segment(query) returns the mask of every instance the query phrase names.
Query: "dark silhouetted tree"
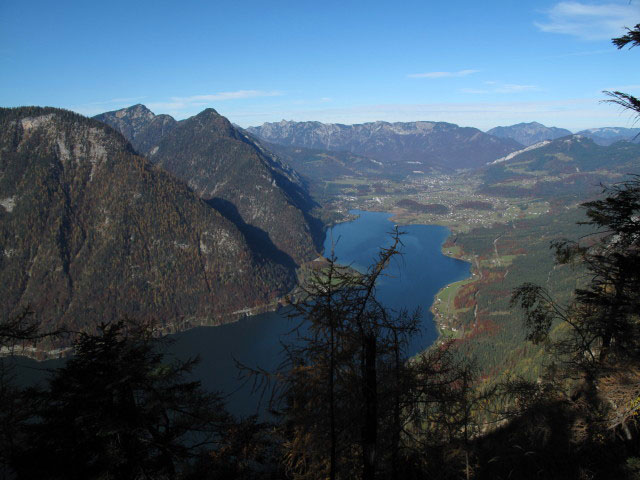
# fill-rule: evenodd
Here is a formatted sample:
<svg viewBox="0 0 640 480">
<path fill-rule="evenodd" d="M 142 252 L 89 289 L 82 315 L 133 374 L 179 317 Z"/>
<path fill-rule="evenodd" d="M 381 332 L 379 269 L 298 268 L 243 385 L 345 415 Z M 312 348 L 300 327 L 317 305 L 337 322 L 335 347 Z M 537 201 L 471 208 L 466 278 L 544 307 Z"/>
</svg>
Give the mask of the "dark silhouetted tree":
<svg viewBox="0 0 640 480">
<path fill-rule="evenodd" d="M 219 396 L 202 391 L 199 382 L 185 379 L 196 361 L 169 361 L 162 351 L 161 342 L 153 337 L 151 330 L 145 327 L 127 326 L 123 321 L 109 325 L 101 325 L 97 335 L 81 334 L 75 343 L 74 354 L 62 368 L 54 372 L 47 389 L 29 393 L 36 399 L 36 410 L 26 428 L 21 450 L 12 459 L 19 478 L 98 478 L 105 479 L 176 478 L 183 464 L 206 449 L 215 449 L 231 423 Z"/>
</svg>

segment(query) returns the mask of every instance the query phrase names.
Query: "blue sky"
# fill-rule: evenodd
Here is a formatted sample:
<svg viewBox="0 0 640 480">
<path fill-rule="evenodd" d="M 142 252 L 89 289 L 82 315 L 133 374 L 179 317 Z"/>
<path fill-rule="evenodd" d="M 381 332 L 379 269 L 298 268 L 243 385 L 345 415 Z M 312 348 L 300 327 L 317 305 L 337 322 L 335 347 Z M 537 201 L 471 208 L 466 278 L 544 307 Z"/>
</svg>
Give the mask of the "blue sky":
<svg viewBox="0 0 640 480">
<path fill-rule="evenodd" d="M 640 95 L 640 49 L 618 51 L 609 40 L 640 21 L 640 0 L 576 1 L 395 1 L 205 1 L 120 1 L 98 2 L 0 0 L 0 106 L 50 105 L 92 115 L 142 102 L 156 113 L 168 113 L 181 120 L 211 106 L 241 126 L 258 125 L 266 121 L 288 120 L 351 123 L 380 120 L 395 121 L 434 120 L 487 129 L 528 120 L 575 130 L 599 126 L 634 126 L 632 117 L 615 106 L 601 103 L 603 90 L 617 89 Z"/>
</svg>

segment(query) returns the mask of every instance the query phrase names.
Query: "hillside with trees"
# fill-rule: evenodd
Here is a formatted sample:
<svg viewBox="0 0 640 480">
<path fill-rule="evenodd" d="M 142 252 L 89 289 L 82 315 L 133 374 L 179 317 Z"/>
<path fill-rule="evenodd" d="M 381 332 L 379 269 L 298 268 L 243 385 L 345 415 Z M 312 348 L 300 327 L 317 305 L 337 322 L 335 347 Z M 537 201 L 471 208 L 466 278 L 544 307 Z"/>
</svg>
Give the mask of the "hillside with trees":
<svg viewBox="0 0 640 480">
<path fill-rule="evenodd" d="M 305 148 L 347 152 L 371 158 L 383 163 L 389 171 L 409 173 L 417 169 L 429 174 L 432 170 L 450 172 L 458 169 L 476 168 L 488 162 L 522 148 L 521 144 L 511 139 L 503 139 L 486 134 L 475 128 L 463 127 L 443 122 L 422 122 L 390 123 L 381 121 L 355 125 L 325 124 L 318 122 L 291 122 L 283 121 L 278 123 L 266 123 L 258 127 L 248 127 L 248 131 L 259 138 L 272 143 Z"/>
<path fill-rule="evenodd" d="M 142 105 L 134 106 L 94 117 L 116 128 L 151 161 L 187 184 L 196 194 L 237 226 L 254 248 L 275 259 L 287 267 L 294 268 L 317 257 L 321 246 L 323 230 L 314 210 L 317 206 L 308 193 L 306 184 L 293 169 L 213 109 L 207 109 L 197 115 L 179 122 L 167 122 L 163 115 L 156 116 Z"/>
<path fill-rule="evenodd" d="M 242 232 L 231 222 L 196 196 L 188 187 L 135 153 L 123 137 L 105 124 L 62 110 L 30 107 L 0 110 L 0 234 L 2 249 L 0 260 L 0 283 L 3 297 L 2 318 L 7 319 L 29 308 L 46 327 L 66 326 L 75 330 L 93 330 L 98 323 L 127 316 L 138 318 L 162 318 L 170 332 L 194 324 L 212 324 L 233 318 L 233 312 L 247 308 L 268 307 L 295 284 L 295 271 L 251 248 Z"/>
</svg>

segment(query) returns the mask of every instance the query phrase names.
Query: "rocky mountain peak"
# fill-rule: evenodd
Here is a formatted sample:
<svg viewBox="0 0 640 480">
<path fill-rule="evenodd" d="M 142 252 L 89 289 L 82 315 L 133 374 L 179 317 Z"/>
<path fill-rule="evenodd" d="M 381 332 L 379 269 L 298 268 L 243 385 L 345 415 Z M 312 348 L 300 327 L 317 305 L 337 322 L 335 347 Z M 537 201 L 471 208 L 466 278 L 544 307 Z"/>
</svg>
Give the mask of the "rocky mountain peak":
<svg viewBox="0 0 640 480">
<path fill-rule="evenodd" d="M 321 233 L 319 223 L 308 213 L 315 205 L 298 175 L 241 128 L 233 126 L 229 120 L 211 107 L 178 123 L 169 117 L 173 123 L 160 125 L 162 115 L 155 117 L 136 137 L 134 131 L 118 124 L 109 113 L 96 117 L 120 129 L 138 150 L 146 154 L 150 160 L 186 183 L 199 196 L 237 225 L 246 236 L 250 244 L 288 268 L 316 257 L 320 247 Z"/>
<path fill-rule="evenodd" d="M 488 134 L 501 138 L 509 138 L 514 140 L 525 146 L 530 146 L 546 140 L 552 140 L 572 134 L 570 130 L 554 127 L 548 127 L 537 122 L 523 123 L 525 122 L 509 126 L 502 126 L 496 127 L 487 131 Z"/>
<path fill-rule="evenodd" d="M 175 127 L 177 123 L 173 117 L 166 115 L 156 115 L 145 106 L 141 104 L 137 104 L 123 109 L 103 113 L 94 117 L 95 119 L 107 124 L 114 128 L 125 136 L 131 143 L 137 152 L 147 156 L 153 147 L 164 135 Z"/>
<path fill-rule="evenodd" d="M 153 112 L 148 109 L 145 105 L 140 104 L 136 104 L 136 105 L 118 110 L 114 112 L 115 116 L 118 118 L 123 118 L 127 117 L 133 119 L 141 119 L 152 120 L 155 116 Z"/>
</svg>

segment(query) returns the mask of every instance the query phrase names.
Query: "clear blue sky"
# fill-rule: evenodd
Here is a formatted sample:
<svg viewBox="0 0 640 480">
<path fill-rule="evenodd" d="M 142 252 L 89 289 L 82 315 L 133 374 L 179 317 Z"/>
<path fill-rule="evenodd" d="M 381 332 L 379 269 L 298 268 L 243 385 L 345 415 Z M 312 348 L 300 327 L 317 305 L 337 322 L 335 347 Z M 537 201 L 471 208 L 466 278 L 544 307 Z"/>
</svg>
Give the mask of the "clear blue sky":
<svg viewBox="0 0 640 480">
<path fill-rule="evenodd" d="M 0 106 L 51 105 L 90 115 L 143 102 L 156 113 L 168 113 L 181 120 L 211 106 L 243 127 L 281 119 L 349 123 L 379 120 L 395 121 L 438 120 L 486 129 L 525 121 L 536 121 L 573 130 L 599 126 L 634 126 L 629 114 L 602 102 L 602 90 L 618 89 L 640 95 L 640 49 L 618 51 L 609 40 L 640 21 L 640 0 L 576 1 L 398 1 L 216 1 L 47 1 L 0 0 Z"/>
</svg>

